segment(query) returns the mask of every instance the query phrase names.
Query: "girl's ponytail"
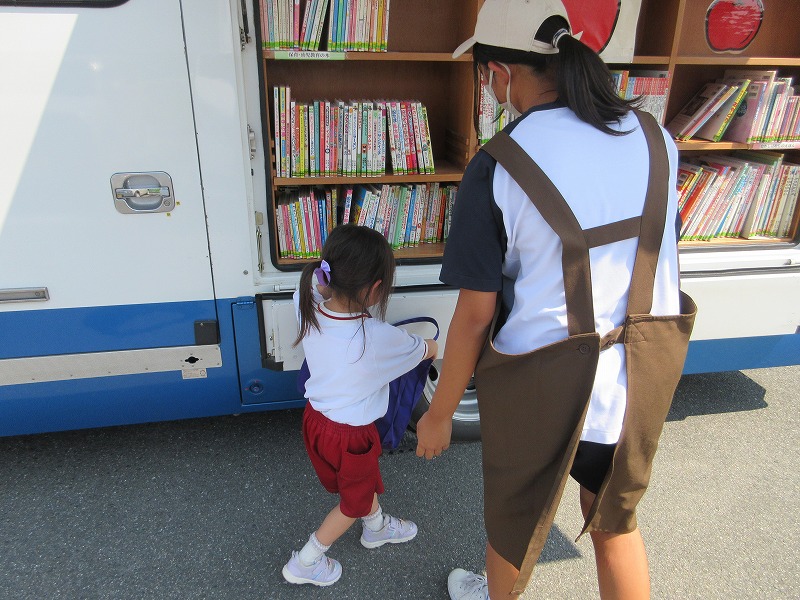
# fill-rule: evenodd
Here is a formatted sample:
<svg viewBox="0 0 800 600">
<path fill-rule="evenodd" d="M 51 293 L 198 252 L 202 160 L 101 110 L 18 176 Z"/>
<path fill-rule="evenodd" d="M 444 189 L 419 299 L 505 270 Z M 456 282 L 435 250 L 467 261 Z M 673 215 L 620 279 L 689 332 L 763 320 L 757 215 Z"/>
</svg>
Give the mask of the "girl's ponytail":
<svg viewBox="0 0 800 600">
<path fill-rule="evenodd" d="M 306 264 L 302 270 L 299 285 L 299 314 L 300 312 L 299 333 L 292 346 L 297 346 L 310 331 L 312 327 L 318 331 L 320 328 L 316 315 L 314 304 L 312 289 L 312 280 L 315 269 L 319 268 L 321 264 L 322 260 L 318 260 Z"/>
<path fill-rule="evenodd" d="M 613 129 L 607 125 L 613 122 L 619 123 L 637 102 L 636 100 L 624 100 L 615 92 L 613 78 L 607 66 L 594 51 L 578 40 L 569 35 L 561 35 L 556 41 L 559 52 L 551 60 L 557 61 L 557 89 L 559 99 L 571 109 L 581 120 L 610 135 L 624 135 L 628 132 Z"/>
</svg>

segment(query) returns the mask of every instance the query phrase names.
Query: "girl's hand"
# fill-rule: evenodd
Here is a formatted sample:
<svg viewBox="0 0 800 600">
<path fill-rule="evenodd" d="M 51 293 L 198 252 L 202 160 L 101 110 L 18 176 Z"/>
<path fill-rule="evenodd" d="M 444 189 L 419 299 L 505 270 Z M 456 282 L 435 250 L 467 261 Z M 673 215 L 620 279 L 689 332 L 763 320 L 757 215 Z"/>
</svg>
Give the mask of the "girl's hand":
<svg viewBox="0 0 800 600">
<path fill-rule="evenodd" d="M 428 410 L 419 420 L 416 428 L 417 432 L 418 444 L 416 451 L 416 455 L 429 460 L 438 456 L 449 447 L 452 433 L 452 419 L 439 417 Z"/>
</svg>

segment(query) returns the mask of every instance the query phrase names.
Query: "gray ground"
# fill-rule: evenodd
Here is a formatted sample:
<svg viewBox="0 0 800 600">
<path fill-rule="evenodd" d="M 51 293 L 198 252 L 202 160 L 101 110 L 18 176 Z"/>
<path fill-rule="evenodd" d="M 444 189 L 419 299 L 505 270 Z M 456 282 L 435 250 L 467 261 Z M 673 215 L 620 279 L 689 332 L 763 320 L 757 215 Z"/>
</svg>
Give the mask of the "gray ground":
<svg viewBox="0 0 800 600">
<path fill-rule="evenodd" d="M 344 577 L 332 588 L 320 589 L 285 584 L 279 572 L 291 549 L 298 549 L 334 503 L 317 482 L 302 448 L 299 410 L 0 439 L 0 599 L 249 599 L 253 598 L 446 599 L 445 577 L 452 567 L 482 568 L 484 537 L 481 520 L 480 444 L 458 443 L 435 462 L 419 461 L 409 449 L 381 458 L 387 492 L 381 501 L 388 512 L 416 520 L 421 531 L 411 544 L 367 550 L 360 546 L 356 529 L 347 533 L 329 553 L 343 563 Z M 652 484 L 638 512 L 650 558 L 654 598 L 685 599 L 800 598 L 798 500 L 798 401 L 800 394 L 800 366 L 774 369 L 683 377 L 663 436 Z M 570 481 L 540 564 L 523 599 L 597 599 L 592 550 L 588 538 L 572 543 L 580 525 L 576 486 Z"/>
</svg>

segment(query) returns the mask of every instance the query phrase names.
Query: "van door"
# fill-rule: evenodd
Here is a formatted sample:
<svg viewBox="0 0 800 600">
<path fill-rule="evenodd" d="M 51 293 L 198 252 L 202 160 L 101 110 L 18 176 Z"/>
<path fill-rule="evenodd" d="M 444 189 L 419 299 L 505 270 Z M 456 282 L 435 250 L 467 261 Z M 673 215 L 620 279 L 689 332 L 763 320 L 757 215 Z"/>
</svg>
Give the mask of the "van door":
<svg viewBox="0 0 800 600">
<path fill-rule="evenodd" d="M 204 368 L 221 364 L 207 232 L 180 0 L 93 1 L 80 2 L 0 3 L 0 191 L 0 385 L 185 369 L 189 377 L 205 377 Z M 4 359 L 51 356 L 30 369 Z"/>
</svg>

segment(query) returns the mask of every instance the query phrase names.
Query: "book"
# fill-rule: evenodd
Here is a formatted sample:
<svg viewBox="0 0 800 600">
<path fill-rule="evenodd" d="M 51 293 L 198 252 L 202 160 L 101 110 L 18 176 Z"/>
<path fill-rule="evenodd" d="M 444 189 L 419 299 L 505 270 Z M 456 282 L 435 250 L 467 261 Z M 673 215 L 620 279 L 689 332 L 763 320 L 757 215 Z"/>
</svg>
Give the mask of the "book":
<svg viewBox="0 0 800 600">
<path fill-rule="evenodd" d="M 669 123 L 666 128 L 677 140 L 688 140 L 738 88 L 724 83 L 709 82 L 704 85 Z"/>
<path fill-rule="evenodd" d="M 748 238 L 756 235 L 758 216 L 763 211 L 763 207 L 766 203 L 772 188 L 775 179 L 783 160 L 783 154 L 772 152 L 759 152 L 739 150 L 734 155 L 752 162 L 757 162 L 764 165 L 764 170 L 762 176 L 756 184 L 756 188 L 752 201 L 748 207 L 739 231 L 741 237 Z"/>
<path fill-rule="evenodd" d="M 725 80 L 719 80 L 719 82 L 737 86 L 737 90 L 720 107 L 695 133 L 695 137 L 716 142 L 720 141 L 733 118 L 739 106 L 744 99 L 751 81 L 748 79 L 737 79 L 732 78 Z"/>
<path fill-rule="evenodd" d="M 759 97 L 753 122 L 752 128 L 746 142 L 751 143 L 759 141 L 773 93 L 775 81 L 777 76 L 777 70 L 771 69 L 759 69 L 747 70 L 729 69 L 724 72 L 724 77 L 745 77 L 751 79 L 752 82 L 760 81 L 765 83 L 764 93 Z"/>
<path fill-rule="evenodd" d="M 776 237 L 784 238 L 789 236 L 792 226 L 798 203 L 798 197 L 800 194 L 800 165 L 790 164 L 790 173 L 791 183 L 780 219 L 776 226 Z"/>
<path fill-rule="evenodd" d="M 756 118 L 758 107 L 766 93 L 766 89 L 767 83 L 763 81 L 751 81 L 747 88 L 747 92 L 739 105 L 728 127 L 723 134 L 722 140 L 733 142 L 747 143 L 748 140 L 755 126 Z"/>
<path fill-rule="evenodd" d="M 620 97 L 627 100 L 638 99 L 638 108 L 652 114 L 659 123 L 663 123 L 664 115 L 669 87 L 669 71 L 657 70 L 641 70 L 625 71 L 612 71 L 617 92 Z"/>
</svg>

